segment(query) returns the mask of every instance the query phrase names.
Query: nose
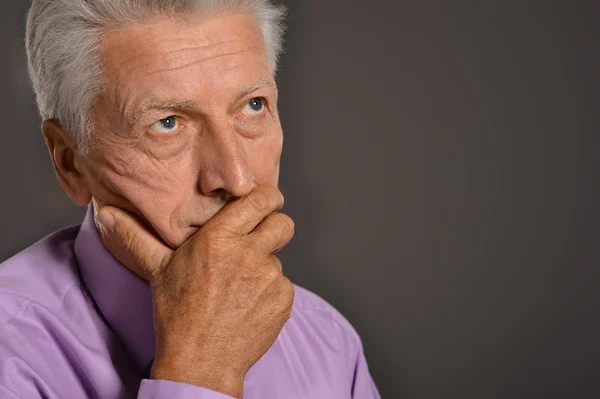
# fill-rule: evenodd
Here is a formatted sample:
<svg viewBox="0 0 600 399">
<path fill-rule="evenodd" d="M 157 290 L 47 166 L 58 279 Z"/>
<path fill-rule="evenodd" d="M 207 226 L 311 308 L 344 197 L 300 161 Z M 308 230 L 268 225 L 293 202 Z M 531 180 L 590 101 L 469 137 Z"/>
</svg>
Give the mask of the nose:
<svg viewBox="0 0 600 399">
<path fill-rule="evenodd" d="M 199 180 L 199 190 L 203 196 L 221 196 L 228 200 L 232 198 L 248 195 L 255 185 L 253 173 L 249 164 L 244 141 L 231 127 L 227 126 L 216 134 L 212 134 L 202 145 L 200 160 L 201 164 Z"/>
</svg>

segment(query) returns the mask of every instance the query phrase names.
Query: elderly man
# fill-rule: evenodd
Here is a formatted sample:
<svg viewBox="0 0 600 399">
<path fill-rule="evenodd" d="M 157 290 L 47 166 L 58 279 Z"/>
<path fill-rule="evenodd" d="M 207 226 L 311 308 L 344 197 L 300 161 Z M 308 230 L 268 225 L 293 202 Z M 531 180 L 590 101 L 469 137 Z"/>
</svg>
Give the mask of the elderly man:
<svg viewBox="0 0 600 399">
<path fill-rule="evenodd" d="M 380 398 L 367 369 L 360 339 L 350 324 L 324 300 L 286 280 L 275 252 L 291 240 L 295 226 L 289 217 L 279 212 L 284 200 L 277 187 L 283 138 L 277 111 L 277 90 L 273 77 L 281 47 L 283 9 L 264 0 L 33 0 L 27 21 L 26 43 L 31 77 L 43 122 L 42 129 L 59 181 L 74 203 L 89 206 L 84 223 L 53 234 L 0 265 L 0 398 L 190 398 L 205 399 Z"/>
</svg>

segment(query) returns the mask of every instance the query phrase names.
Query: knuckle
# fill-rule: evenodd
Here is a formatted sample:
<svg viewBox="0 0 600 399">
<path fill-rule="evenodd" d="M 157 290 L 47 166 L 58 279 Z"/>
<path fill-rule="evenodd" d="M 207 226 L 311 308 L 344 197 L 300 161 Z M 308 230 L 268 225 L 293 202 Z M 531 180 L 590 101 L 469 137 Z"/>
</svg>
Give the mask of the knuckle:
<svg viewBox="0 0 600 399">
<path fill-rule="evenodd" d="M 231 263 L 236 265 L 237 270 L 243 270 L 242 276 L 251 278 L 252 280 L 260 282 L 266 281 L 270 281 L 269 274 L 270 265 L 266 264 L 263 258 L 259 257 L 252 248 L 242 246 L 236 253 L 244 255 L 239 255 Z"/>
<path fill-rule="evenodd" d="M 246 197 L 246 201 L 249 203 L 252 208 L 261 213 L 267 212 L 270 207 L 270 199 L 268 193 L 261 191 L 255 191 Z"/>
<path fill-rule="evenodd" d="M 271 257 L 273 265 L 277 271 L 278 273 L 278 277 L 280 277 L 282 275 L 283 271 L 283 266 L 281 260 L 275 255 L 271 254 Z"/>
<path fill-rule="evenodd" d="M 287 277 L 283 276 L 282 275 L 283 280 L 282 285 L 282 292 L 284 296 L 290 299 L 292 302 L 295 296 L 295 288 L 293 284 Z"/>
<path fill-rule="evenodd" d="M 269 185 L 261 186 L 260 185 L 260 189 L 256 191 L 262 193 L 266 198 L 266 200 L 270 208 L 274 208 L 279 209 L 283 206 L 284 202 L 284 198 L 282 193 L 277 187 Z"/>
<path fill-rule="evenodd" d="M 284 197 L 281 191 L 278 189 L 274 187 L 270 187 L 271 193 L 271 197 L 274 204 L 278 209 L 282 208 L 284 204 Z"/>
<path fill-rule="evenodd" d="M 281 282 L 279 286 L 279 298 L 278 302 L 287 315 L 287 313 L 291 313 L 295 296 L 295 290 L 294 286 L 289 279 L 284 276 L 281 277 Z"/>
<path fill-rule="evenodd" d="M 287 215 L 282 213 L 279 213 L 279 221 L 283 228 L 285 232 L 294 232 L 295 230 L 295 223 L 290 216 Z"/>
<path fill-rule="evenodd" d="M 292 219 L 288 216 L 284 214 L 280 213 L 274 213 L 265 220 L 269 227 L 269 228 L 265 230 L 265 234 L 271 239 L 286 238 L 294 233 L 295 225 Z"/>
<path fill-rule="evenodd" d="M 266 280 L 270 282 L 275 282 L 281 278 L 281 272 L 278 265 L 276 263 L 275 265 L 271 264 L 263 270 L 263 275 Z"/>
</svg>

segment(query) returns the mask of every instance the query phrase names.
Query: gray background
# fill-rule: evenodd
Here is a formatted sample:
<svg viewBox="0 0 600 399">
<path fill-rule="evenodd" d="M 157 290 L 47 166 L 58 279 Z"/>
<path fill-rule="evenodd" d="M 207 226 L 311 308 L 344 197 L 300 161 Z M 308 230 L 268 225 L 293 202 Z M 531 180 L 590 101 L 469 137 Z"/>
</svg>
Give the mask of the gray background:
<svg viewBox="0 0 600 399">
<path fill-rule="evenodd" d="M 383 1 L 305 0 L 291 3 L 287 49 L 278 79 L 282 96 L 280 106 L 286 135 L 281 184 L 287 200 L 285 209 L 297 222 L 297 237 L 281 255 L 287 274 L 296 282 L 322 295 L 346 315 L 362 336 L 373 376 L 384 398 L 600 398 L 599 248 L 598 124 L 599 2 L 505 1 Z M 0 258 L 6 258 L 57 228 L 79 222 L 84 212 L 71 205 L 55 180 L 41 134 L 27 79 L 22 40 L 25 0 L 3 3 L 0 26 L 2 136 L 0 154 Z"/>
</svg>

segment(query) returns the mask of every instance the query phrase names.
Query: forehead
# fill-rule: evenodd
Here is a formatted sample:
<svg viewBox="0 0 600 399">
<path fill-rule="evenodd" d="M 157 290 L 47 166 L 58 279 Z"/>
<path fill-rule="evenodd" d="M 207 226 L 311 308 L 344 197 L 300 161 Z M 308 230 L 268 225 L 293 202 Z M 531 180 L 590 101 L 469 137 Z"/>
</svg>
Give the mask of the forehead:
<svg viewBox="0 0 600 399">
<path fill-rule="evenodd" d="M 206 97 L 214 98 L 253 84 L 271 75 L 260 29 L 254 18 L 248 15 L 236 14 L 219 16 L 210 19 L 168 18 L 133 24 L 109 32 L 102 38 L 102 48 L 106 65 L 106 94 L 114 101 L 121 102 L 120 108 L 130 107 L 148 98 L 176 97 L 182 100 L 196 100 Z"/>
</svg>

